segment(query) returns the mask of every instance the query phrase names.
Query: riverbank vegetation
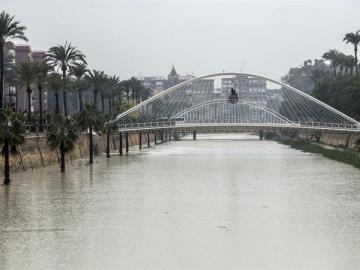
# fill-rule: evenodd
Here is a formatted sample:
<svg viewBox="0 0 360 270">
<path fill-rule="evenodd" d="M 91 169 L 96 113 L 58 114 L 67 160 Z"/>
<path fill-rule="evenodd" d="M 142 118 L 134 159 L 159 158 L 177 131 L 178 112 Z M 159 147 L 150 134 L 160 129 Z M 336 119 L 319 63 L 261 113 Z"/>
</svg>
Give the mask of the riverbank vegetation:
<svg viewBox="0 0 360 270">
<path fill-rule="evenodd" d="M 306 152 L 318 154 L 330 159 L 348 164 L 360 168 L 360 159 L 359 152 L 354 151 L 346 149 L 327 148 L 319 144 L 300 139 L 296 139 L 276 138 L 275 140 L 280 143 L 290 146 L 292 148 Z"/>
<path fill-rule="evenodd" d="M 332 49 L 324 52 L 321 59 L 309 60 L 304 61 L 303 67 L 295 68 L 291 68 L 288 74 L 283 78 L 288 84 L 309 94 L 338 110 L 350 116 L 356 120 L 360 120 L 360 76 L 358 60 L 358 50 L 360 43 L 360 30 L 344 34 L 343 41 L 351 46 L 353 51 L 353 55 L 347 55 L 341 52 L 337 49 Z"/>
</svg>

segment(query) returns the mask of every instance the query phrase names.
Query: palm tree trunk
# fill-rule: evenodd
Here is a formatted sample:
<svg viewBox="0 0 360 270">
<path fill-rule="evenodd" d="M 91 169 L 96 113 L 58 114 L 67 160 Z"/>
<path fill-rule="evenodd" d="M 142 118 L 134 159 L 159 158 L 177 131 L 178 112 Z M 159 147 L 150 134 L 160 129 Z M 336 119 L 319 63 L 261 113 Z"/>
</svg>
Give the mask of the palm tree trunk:
<svg viewBox="0 0 360 270">
<path fill-rule="evenodd" d="M 66 116 L 68 115 L 67 110 L 67 95 L 65 90 L 63 90 L 63 101 L 64 111 L 64 115 Z"/>
<path fill-rule="evenodd" d="M 43 130 L 42 124 L 43 122 L 43 115 L 42 98 L 42 85 L 40 84 L 38 85 L 39 99 L 39 131 L 42 132 Z"/>
<path fill-rule="evenodd" d="M 89 128 L 89 163 L 92 164 L 93 162 L 93 133 L 92 135 L 93 131 L 93 130 L 91 126 Z"/>
<path fill-rule="evenodd" d="M 3 103 L 4 81 L 4 45 L 0 40 L 0 109 L 4 108 L 3 107 Z"/>
<path fill-rule="evenodd" d="M 119 99 L 115 98 L 112 100 L 112 112 L 115 113 L 116 113 L 117 107 L 116 109 L 116 105 L 118 100 Z"/>
<path fill-rule="evenodd" d="M 336 65 L 333 65 L 334 76 L 338 75 L 336 73 Z"/>
<path fill-rule="evenodd" d="M 109 127 L 106 132 L 106 136 L 107 140 L 105 141 L 107 141 L 106 146 L 106 157 L 108 158 L 112 157 L 110 155 L 110 132 Z"/>
<path fill-rule="evenodd" d="M 111 98 L 111 110 L 113 114 L 115 112 L 115 108 L 116 98 Z"/>
<path fill-rule="evenodd" d="M 4 181 L 4 185 L 10 185 L 11 180 L 10 179 L 10 174 L 9 157 L 9 144 L 8 140 L 5 140 L 4 143 Z"/>
<path fill-rule="evenodd" d="M 111 116 L 112 112 L 112 103 L 111 98 L 108 98 L 108 112 Z"/>
<path fill-rule="evenodd" d="M 64 115 L 66 116 L 68 115 L 67 108 L 67 101 L 66 86 L 66 71 L 67 70 L 63 69 L 63 99 L 64 111 Z"/>
<path fill-rule="evenodd" d="M 59 100 L 59 95 L 58 91 L 55 91 L 55 104 L 56 102 L 55 107 L 55 113 L 58 114 L 60 113 Z"/>
<path fill-rule="evenodd" d="M 101 104 L 103 114 L 105 111 L 104 101 L 104 97 L 105 96 L 101 95 Z"/>
<path fill-rule="evenodd" d="M 27 90 L 28 98 L 28 121 L 30 124 L 31 120 L 31 92 L 32 92 L 30 88 L 28 86 Z"/>
<path fill-rule="evenodd" d="M 358 55 L 357 57 L 358 48 L 356 44 L 354 47 L 355 61 L 355 73 L 358 74 Z"/>
<path fill-rule="evenodd" d="M 61 168 L 61 172 L 65 172 L 65 148 L 63 140 L 60 145 L 60 158 Z"/>
<path fill-rule="evenodd" d="M 79 110 L 80 112 L 83 111 L 83 103 L 82 96 L 82 92 L 80 89 L 78 94 L 79 102 Z"/>
<path fill-rule="evenodd" d="M 93 93 L 94 97 L 94 105 L 97 110 L 97 96 L 98 92 L 96 88 Z"/>
</svg>

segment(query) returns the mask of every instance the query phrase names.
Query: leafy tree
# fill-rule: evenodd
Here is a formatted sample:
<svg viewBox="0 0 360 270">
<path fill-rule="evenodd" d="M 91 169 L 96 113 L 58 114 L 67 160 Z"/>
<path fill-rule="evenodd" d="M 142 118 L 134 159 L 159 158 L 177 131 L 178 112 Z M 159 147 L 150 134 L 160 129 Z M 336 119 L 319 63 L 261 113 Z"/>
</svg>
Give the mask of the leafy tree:
<svg viewBox="0 0 360 270">
<path fill-rule="evenodd" d="M 65 172 L 65 153 L 70 152 L 74 148 L 78 135 L 77 123 L 72 119 L 66 117 L 60 114 L 56 114 L 51 120 L 50 124 L 48 128 L 47 137 L 47 141 L 49 145 L 52 149 L 60 149 L 60 162 L 61 172 Z"/>
<path fill-rule="evenodd" d="M 360 78 L 357 76 L 341 76 L 337 77 L 326 76 L 316 81 L 315 86 L 313 93 L 314 97 L 320 100 L 355 119 L 360 119 Z"/>
<path fill-rule="evenodd" d="M 16 69 L 17 79 L 18 83 L 26 88 L 27 96 L 27 100 L 28 106 L 27 113 L 28 121 L 31 122 L 31 97 L 32 89 L 31 87 L 34 82 L 36 78 L 36 73 L 35 66 L 33 62 L 21 62 L 16 65 Z"/>
<path fill-rule="evenodd" d="M 93 144 L 93 132 L 96 131 L 98 132 L 103 130 L 103 123 L 104 123 L 102 114 L 98 112 L 94 104 L 86 104 L 84 110 L 78 113 L 75 117 L 76 118 L 80 128 L 83 130 L 88 130 L 89 142 L 89 163 L 93 164 L 93 155 L 94 151 Z"/>
<path fill-rule="evenodd" d="M 50 48 L 47 53 L 47 59 L 53 66 L 57 67 L 62 71 L 63 87 L 63 95 L 64 113 L 66 117 L 68 115 L 67 108 L 66 86 L 67 78 L 67 72 L 70 67 L 82 63 L 86 64 L 85 55 L 79 50 L 77 48 L 66 42 L 64 45 L 58 45 Z"/>
<path fill-rule="evenodd" d="M 14 20 L 14 17 L 4 11 L 0 13 L 0 110 L 3 106 L 4 84 L 4 56 L 5 46 L 6 42 L 15 39 L 20 39 L 26 41 L 28 41 L 23 31 L 27 30 L 25 26 L 20 25 L 20 22 Z"/>
<path fill-rule="evenodd" d="M 344 38 L 343 41 L 345 41 L 347 43 L 351 43 L 354 47 L 354 53 L 355 63 L 355 67 L 356 75 L 358 72 L 358 57 L 357 53 L 358 51 L 358 47 L 360 43 L 360 30 L 354 33 L 347 33 Z"/>
<path fill-rule="evenodd" d="M 42 97 L 43 92 L 43 88 L 46 83 L 48 76 L 49 72 L 51 68 L 44 60 L 43 62 L 35 63 L 34 65 L 35 71 L 34 69 L 35 75 L 35 79 L 37 86 L 39 97 L 39 130 L 43 132 L 43 95 Z"/>
<path fill-rule="evenodd" d="M 78 97 L 79 111 L 81 111 L 83 110 L 83 106 L 82 91 L 86 88 L 87 84 L 84 78 L 85 75 L 88 71 L 87 67 L 85 63 L 81 63 L 70 67 L 70 73 L 75 77 L 75 81 L 73 85 L 73 86 L 78 93 Z"/>
<path fill-rule="evenodd" d="M 2 152 L 4 156 L 4 185 L 9 185 L 11 181 L 10 178 L 10 174 L 9 157 L 10 149 L 16 150 L 16 147 L 24 142 L 25 129 L 23 124 L 24 118 L 23 120 L 23 115 L 19 113 L 13 112 L 9 109 L 0 109 L 0 143 L 3 147 Z"/>
<path fill-rule="evenodd" d="M 349 55 L 345 57 L 343 65 L 344 65 L 346 74 L 348 74 L 350 71 L 350 75 L 353 75 L 353 71 L 356 65 L 356 61 L 354 57 L 355 56 Z"/>
</svg>

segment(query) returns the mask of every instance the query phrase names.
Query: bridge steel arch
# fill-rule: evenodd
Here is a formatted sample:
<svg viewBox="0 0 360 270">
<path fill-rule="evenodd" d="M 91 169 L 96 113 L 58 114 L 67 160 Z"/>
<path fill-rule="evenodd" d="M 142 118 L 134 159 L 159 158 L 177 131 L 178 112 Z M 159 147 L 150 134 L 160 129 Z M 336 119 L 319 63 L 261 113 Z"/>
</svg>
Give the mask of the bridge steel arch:
<svg viewBox="0 0 360 270">
<path fill-rule="evenodd" d="M 214 89 L 214 84 L 227 79 L 240 80 L 253 80 L 256 85 L 256 80 L 265 87 L 264 91 L 257 89 L 254 92 L 242 93 L 238 91 L 238 95 L 245 94 L 239 97 L 241 103 L 256 107 L 274 115 L 295 126 L 319 129 L 323 128 L 360 130 L 360 126 L 359 122 L 330 106 L 303 92 L 282 82 L 278 81 L 262 76 L 245 73 L 217 73 L 195 78 L 181 83 L 161 92 L 120 114 L 112 121 L 118 123 L 120 128 L 135 126 L 151 127 L 156 126 L 156 123 L 164 127 L 168 121 L 169 127 L 178 124 L 171 120 L 183 112 L 188 112 L 192 108 L 197 108 L 203 105 L 215 103 L 220 100 L 223 102 L 227 99 L 216 97 L 215 93 L 208 89 Z M 268 88 L 268 84 L 273 84 L 278 88 L 274 89 Z M 234 90 L 240 90 L 235 85 Z"/>
<path fill-rule="evenodd" d="M 260 109 L 281 121 L 288 124 L 293 124 L 290 120 L 273 110 L 261 105 L 254 102 L 243 100 L 239 100 L 237 104 L 243 104 L 251 106 Z M 195 105 L 179 113 L 173 117 L 170 118 L 170 120 L 176 119 L 180 117 L 185 114 L 202 107 L 207 106 L 212 104 L 223 103 L 229 101 L 226 99 L 216 99 L 214 100 L 206 101 Z"/>
</svg>

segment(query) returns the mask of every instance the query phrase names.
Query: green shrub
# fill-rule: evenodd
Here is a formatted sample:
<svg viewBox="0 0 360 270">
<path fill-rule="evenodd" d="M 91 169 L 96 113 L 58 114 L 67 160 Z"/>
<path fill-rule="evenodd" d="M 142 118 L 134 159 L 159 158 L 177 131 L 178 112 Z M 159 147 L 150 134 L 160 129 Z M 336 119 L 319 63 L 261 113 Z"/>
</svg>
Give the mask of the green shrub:
<svg viewBox="0 0 360 270">
<path fill-rule="evenodd" d="M 350 150 L 329 149 L 317 144 L 303 140 L 299 139 L 293 140 L 280 138 L 275 141 L 283 144 L 288 145 L 292 148 L 300 150 L 304 152 L 316 153 L 321 155 L 327 158 L 345 163 L 360 168 L 360 157 L 358 152 Z"/>
</svg>

